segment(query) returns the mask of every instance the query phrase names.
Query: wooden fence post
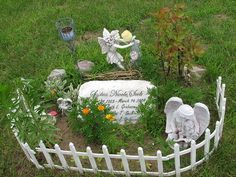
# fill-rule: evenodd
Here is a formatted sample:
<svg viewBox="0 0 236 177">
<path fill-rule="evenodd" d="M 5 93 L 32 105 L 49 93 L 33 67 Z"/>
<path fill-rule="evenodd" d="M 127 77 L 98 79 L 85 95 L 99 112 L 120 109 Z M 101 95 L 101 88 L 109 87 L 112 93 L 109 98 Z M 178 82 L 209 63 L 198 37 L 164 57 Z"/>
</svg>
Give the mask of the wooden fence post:
<svg viewBox="0 0 236 177">
<path fill-rule="evenodd" d="M 207 128 L 205 132 L 205 141 L 204 152 L 204 156 L 206 159 L 207 161 L 209 159 L 209 155 L 210 145 L 210 130 Z"/>
<path fill-rule="evenodd" d="M 224 123 L 225 116 L 226 102 L 226 97 L 224 100 L 224 106 L 222 107 L 220 121 L 221 121 L 220 130 L 220 138 L 222 136 Z"/>
<path fill-rule="evenodd" d="M 57 154 L 62 165 L 62 167 L 65 168 L 63 169 L 67 171 L 68 169 L 68 165 L 63 154 L 62 153 L 60 148 L 58 144 L 54 144 L 56 145 L 54 146 Z"/>
<path fill-rule="evenodd" d="M 220 77 L 218 77 L 217 82 L 216 95 L 216 103 L 218 107 L 219 103 L 219 101 L 220 97 L 219 99 L 220 95 L 221 85 L 222 78 Z"/>
<path fill-rule="evenodd" d="M 15 136 L 19 144 L 26 156 L 29 161 L 31 160 L 31 159 L 25 147 L 24 148 L 24 143 L 21 142 L 18 137 L 16 131 L 15 133 L 13 129 L 13 131 Z"/>
<path fill-rule="evenodd" d="M 139 159 L 141 170 L 144 175 L 146 174 L 146 168 L 144 156 L 143 149 L 142 147 L 138 147 L 138 151 Z"/>
<path fill-rule="evenodd" d="M 191 169 L 194 170 L 195 170 L 196 156 L 196 143 L 193 139 L 191 142 Z"/>
<path fill-rule="evenodd" d="M 83 169 L 82 164 L 79 157 L 76 153 L 76 150 L 73 143 L 70 143 L 69 146 L 70 150 L 72 153 L 72 155 L 75 161 L 76 166 L 77 166 L 80 173 L 83 174 Z"/>
<path fill-rule="evenodd" d="M 54 164 L 49 153 L 48 153 L 46 148 L 43 142 L 44 141 L 40 141 L 39 145 L 41 150 L 42 150 L 43 153 L 48 164 L 50 168 L 54 168 Z"/>
<path fill-rule="evenodd" d="M 110 172 L 113 173 L 113 168 L 111 160 L 109 154 L 108 150 L 106 145 L 104 145 L 103 144 L 102 149 L 104 156 L 107 167 Z"/>
<path fill-rule="evenodd" d="M 28 153 L 31 159 L 31 160 L 35 165 L 38 169 L 43 169 L 44 167 L 40 165 L 38 161 L 35 156 L 35 152 L 29 147 L 28 143 L 24 143 L 26 144 L 24 146 Z"/>
<path fill-rule="evenodd" d="M 120 152 L 122 160 L 122 163 L 127 177 L 130 177 L 130 173 L 128 161 L 126 157 L 126 153 L 124 149 L 121 149 Z"/>
<path fill-rule="evenodd" d="M 98 170 L 96 162 L 93 156 L 91 148 L 88 146 L 86 150 L 89 158 L 90 163 L 94 173 L 97 173 Z"/>
<path fill-rule="evenodd" d="M 175 161 L 175 165 L 176 177 L 180 177 L 181 176 L 180 169 L 180 155 L 179 150 L 180 152 L 179 148 L 179 144 L 175 143 L 174 146 L 174 151 Z"/>
<path fill-rule="evenodd" d="M 162 157 L 162 153 L 159 149 L 157 152 L 157 160 L 158 168 L 159 176 L 162 177 L 163 177 L 163 164 Z"/>
<path fill-rule="evenodd" d="M 215 129 L 216 131 L 214 139 L 214 147 L 217 148 L 218 146 L 220 135 L 220 129 L 219 131 L 220 127 L 220 123 L 218 120 L 216 123 Z"/>
</svg>

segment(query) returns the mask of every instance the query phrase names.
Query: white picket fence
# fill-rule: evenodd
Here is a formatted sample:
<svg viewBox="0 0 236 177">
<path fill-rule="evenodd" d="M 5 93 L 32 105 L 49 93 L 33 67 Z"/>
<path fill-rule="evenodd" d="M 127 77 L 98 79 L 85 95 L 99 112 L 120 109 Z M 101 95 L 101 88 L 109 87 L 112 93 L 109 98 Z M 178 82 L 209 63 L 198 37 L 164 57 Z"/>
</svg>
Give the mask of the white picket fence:
<svg viewBox="0 0 236 177">
<path fill-rule="evenodd" d="M 127 155 L 125 150 L 123 149 L 120 150 L 120 154 L 110 154 L 106 146 L 103 144 L 102 149 L 103 153 L 96 153 L 92 152 L 91 148 L 87 146 L 86 152 L 80 152 L 76 150 L 74 145 L 70 142 L 69 147 L 70 151 L 62 150 L 57 143 L 53 149 L 46 148 L 45 144 L 41 141 L 38 147 L 32 150 L 27 143 L 23 143 L 16 137 L 27 158 L 39 169 L 49 168 L 53 168 L 67 170 L 72 170 L 79 171 L 81 174 L 85 172 L 91 172 L 96 173 L 101 172 L 105 173 L 120 174 L 128 176 L 133 175 L 137 175 L 168 176 L 177 175 L 175 176 L 180 177 L 182 173 L 190 170 L 194 170 L 196 167 L 209 159 L 209 157 L 217 147 L 220 139 L 222 135 L 225 113 L 226 103 L 226 98 L 224 97 L 225 91 L 225 84 L 222 84 L 222 80 L 220 76 L 217 80 L 216 99 L 216 104 L 219 116 L 219 120 L 215 123 L 215 129 L 211 134 L 210 129 L 206 129 L 205 133 L 205 137 L 203 141 L 197 144 L 192 140 L 190 148 L 181 151 L 177 142 L 174 146 L 174 153 L 165 156 L 164 157 L 159 149 L 155 156 L 150 156 L 144 155 L 143 148 L 139 147 L 138 150 L 138 155 Z M 140 170 L 136 171 L 131 171 L 129 167 L 129 161 L 131 160 L 139 161 L 140 166 Z M 165 172 L 163 162 L 173 160 L 174 160 L 174 167 L 173 171 Z M 123 170 L 116 170 L 113 168 L 112 159 L 120 159 L 122 163 Z M 187 155 L 188 153 L 190 160 L 190 165 L 181 168 L 181 156 Z M 105 161 L 107 169 L 105 170 L 99 169 L 95 159 L 98 158 L 103 158 Z M 146 165 L 147 161 L 155 161 L 157 164 L 156 171 L 148 171 Z M 36 157 L 36 153 L 42 153 L 46 160 L 47 164 L 40 164 Z M 85 159 L 81 157 L 87 157 L 90 163 L 91 168 L 84 168 L 82 164 L 83 159 Z M 197 160 L 197 150 L 201 148 L 204 150 L 204 156 L 201 160 Z M 75 166 L 69 166 L 65 156 L 70 156 L 74 159 Z M 62 165 L 56 165 L 53 161 L 52 154 L 56 154 L 61 164 Z M 214 140 L 214 145 L 210 150 L 210 143 Z"/>
</svg>

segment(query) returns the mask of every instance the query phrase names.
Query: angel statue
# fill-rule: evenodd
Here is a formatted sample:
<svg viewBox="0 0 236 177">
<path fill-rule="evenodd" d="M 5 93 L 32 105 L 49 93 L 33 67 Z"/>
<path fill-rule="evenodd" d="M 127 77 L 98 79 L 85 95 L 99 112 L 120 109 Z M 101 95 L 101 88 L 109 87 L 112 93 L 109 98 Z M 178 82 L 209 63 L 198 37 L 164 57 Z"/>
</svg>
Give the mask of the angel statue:
<svg viewBox="0 0 236 177">
<path fill-rule="evenodd" d="M 124 70 L 125 69 L 123 65 L 122 66 L 123 58 L 120 53 L 117 52 L 116 49 L 119 48 L 121 49 L 129 47 L 133 45 L 134 43 L 135 36 L 131 36 L 133 37 L 129 40 L 131 41 L 126 41 L 120 38 L 119 32 L 120 31 L 116 30 L 111 31 L 111 33 L 105 28 L 104 27 L 103 33 L 103 37 L 98 37 L 98 42 L 102 50 L 102 54 L 107 54 L 107 55 L 106 59 L 109 64 L 116 64 L 119 68 Z M 125 45 L 120 45 L 120 41 L 121 42 L 125 43 Z"/>
<path fill-rule="evenodd" d="M 168 135 L 167 140 L 171 140 L 178 143 L 184 147 L 187 147 L 191 140 L 196 140 L 203 134 L 205 130 L 208 126 L 210 121 L 210 113 L 208 108 L 205 104 L 201 103 L 196 103 L 193 108 L 187 104 L 183 104 L 183 102 L 181 98 L 177 97 L 171 97 L 167 102 L 165 106 L 164 112 L 165 112 L 167 118 L 166 123 L 166 127 L 165 131 Z"/>
</svg>

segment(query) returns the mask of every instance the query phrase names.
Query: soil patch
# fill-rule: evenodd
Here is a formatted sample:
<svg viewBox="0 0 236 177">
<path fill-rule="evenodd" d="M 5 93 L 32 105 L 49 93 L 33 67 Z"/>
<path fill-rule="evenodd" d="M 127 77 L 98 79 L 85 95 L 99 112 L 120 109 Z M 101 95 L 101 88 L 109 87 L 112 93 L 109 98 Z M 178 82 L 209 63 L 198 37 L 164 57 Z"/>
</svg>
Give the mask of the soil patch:
<svg viewBox="0 0 236 177">
<path fill-rule="evenodd" d="M 78 38 L 77 39 L 76 41 L 75 39 L 75 44 L 78 45 L 83 42 L 97 41 L 97 39 L 100 35 L 101 37 L 101 32 L 86 32 Z"/>
<path fill-rule="evenodd" d="M 217 14 L 219 15 L 215 15 L 215 19 L 219 20 L 220 21 L 224 21 L 230 18 L 225 14 Z"/>
<path fill-rule="evenodd" d="M 69 144 L 71 141 L 74 145 L 77 151 L 84 152 L 86 152 L 86 146 L 90 146 L 93 152 L 96 153 L 102 153 L 102 145 L 100 144 L 92 143 L 88 144 L 85 138 L 81 134 L 73 132 L 72 131 L 68 123 L 68 121 L 66 117 L 62 117 L 60 118 L 59 118 L 56 124 L 57 128 L 59 129 L 57 133 L 60 137 L 61 139 L 62 140 L 58 143 L 62 150 L 69 150 Z M 144 153 L 144 155 L 156 155 L 157 150 L 162 148 L 154 142 L 154 138 L 150 136 L 146 135 L 144 139 L 142 145 L 137 143 L 133 140 L 127 139 L 126 146 L 122 147 L 121 148 L 125 149 L 126 153 L 126 154 L 133 155 L 138 155 L 138 147 L 143 147 Z M 121 159 L 112 159 L 112 162 L 114 169 L 118 170 L 122 170 L 123 168 Z M 140 165 L 139 161 L 131 160 L 130 159 L 129 164 L 130 170 L 136 170 L 140 169 Z M 148 161 L 146 162 L 147 166 L 147 170 L 154 171 L 158 170 L 156 169 L 157 165 L 155 161 Z M 96 158 L 96 161 L 98 165 L 99 169 L 107 169 L 106 164 L 104 159 L 102 158 Z M 82 159 L 82 164 L 85 168 L 89 168 L 90 167 L 90 163 L 87 157 L 81 157 Z M 68 161 L 71 161 L 73 164 L 73 159 L 70 157 L 68 157 Z M 116 153 L 119 154 L 119 152 Z"/>
</svg>

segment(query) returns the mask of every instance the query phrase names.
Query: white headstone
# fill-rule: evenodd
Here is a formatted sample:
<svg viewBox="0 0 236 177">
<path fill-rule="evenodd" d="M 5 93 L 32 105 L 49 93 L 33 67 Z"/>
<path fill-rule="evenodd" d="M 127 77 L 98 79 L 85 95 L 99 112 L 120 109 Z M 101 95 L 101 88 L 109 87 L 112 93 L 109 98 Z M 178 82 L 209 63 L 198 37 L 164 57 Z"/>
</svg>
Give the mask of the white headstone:
<svg viewBox="0 0 236 177">
<path fill-rule="evenodd" d="M 99 100 L 110 106 L 112 110 L 116 113 L 116 119 L 118 123 L 123 124 L 126 122 L 124 121 L 130 121 L 134 123 L 138 120 L 139 116 L 137 113 L 137 108 L 140 103 L 144 103 L 147 99 L 149 95 L 148 94 L 148 89 L 155 87 L 155 86 L 150 83 L 151 82 L 140 80 L 113 80 L 109 81 L 92 81 L 85 83 L 80 87 L 79 92 L 79 97 L 86 98 L 94 96 Z"/>
</svg>

